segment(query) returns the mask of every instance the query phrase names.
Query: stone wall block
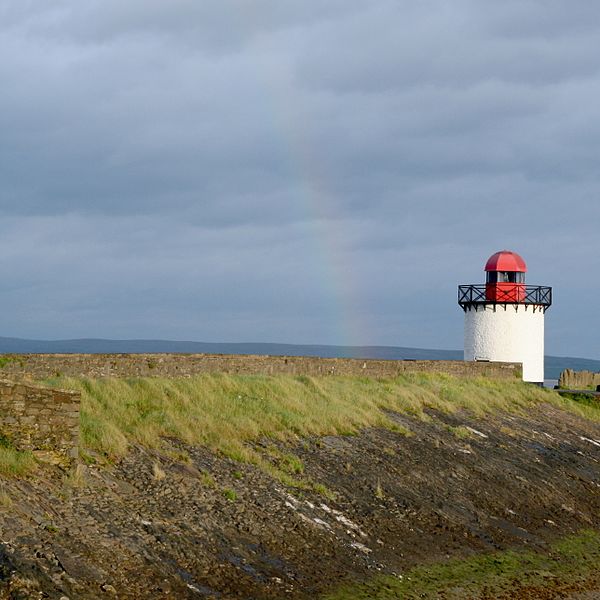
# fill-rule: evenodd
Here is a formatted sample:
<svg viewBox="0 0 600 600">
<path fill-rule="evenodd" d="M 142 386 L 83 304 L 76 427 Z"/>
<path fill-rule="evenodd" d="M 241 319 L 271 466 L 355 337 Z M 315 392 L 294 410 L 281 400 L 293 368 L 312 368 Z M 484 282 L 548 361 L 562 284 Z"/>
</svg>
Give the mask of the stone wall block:
<svg viewBox="0 0 600 600">
<path fill-rule="evenodd" d="M 565 369 L 561 374 L 559 380 L 559 387 L 566 389 L 595 389 L 600 383 L 600 373 L 588 371 L 574 371 L 570 369 Z"/>
<path fill-rule="evenodd" d="M 24 450 L 49 450 L 64 456 L 69 462 L 73 453 L 77 454 L 77 448 L 79 436 L 79 393 L 25 384 L 21 382 L 17 384 L 4 380 L 0 380 L 0 432 L 11 439 L 16 448 Z M 66 405 L 67 409 L 62 408 Z"/>
</svg>

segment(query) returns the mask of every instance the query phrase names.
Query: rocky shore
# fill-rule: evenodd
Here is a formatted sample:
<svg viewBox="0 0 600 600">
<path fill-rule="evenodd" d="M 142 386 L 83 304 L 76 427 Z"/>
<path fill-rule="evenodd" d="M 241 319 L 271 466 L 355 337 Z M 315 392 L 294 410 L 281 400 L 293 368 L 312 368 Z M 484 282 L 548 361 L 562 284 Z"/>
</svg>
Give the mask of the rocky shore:
<svg viewBox="0 0 600 600">
<path fill-rule="evenodd" d="M 172 440 L 159 451 L 135 447 L 117 465 L 94 464 L 92 457 L 74 473 L 68 474 L 56 466 L 40 465 L 35 473 L 22 480 L 2 478 L 0 505 L 0 598 L 118 598 L 129 599 L 152 598 L 314 598 L 349 581 L 365 581 L 380 573 L 400 575 L 415 565 L 510 548 L 545 549 L 551 541 L 584 528 L 600 529 L 600 429 L 597 424 L 553 407 L 541 407 L 521 416 L 499 415 L 479 420 L 460 414 L 449 415 L 430 411 L 431 421 L 396 416 L 400 432 L 406 427 L 412 434 L 373 428 L 356 435 L 305 439 L 285 446 L 264 440 L 258 446 L 293 452 L 301 461 L 298 477 L 322 483 L 322 493 L 287 487 L 258 468 Z M 572 594 L 598 588 L 597 580 L 579 581 Z"/>
</svg>

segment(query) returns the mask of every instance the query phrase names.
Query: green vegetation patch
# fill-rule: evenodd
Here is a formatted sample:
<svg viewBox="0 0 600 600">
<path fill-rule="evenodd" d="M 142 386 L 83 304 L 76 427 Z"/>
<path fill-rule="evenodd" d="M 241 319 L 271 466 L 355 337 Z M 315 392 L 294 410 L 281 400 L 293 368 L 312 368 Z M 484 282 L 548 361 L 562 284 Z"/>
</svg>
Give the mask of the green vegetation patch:
<svg viewBox="0 0 600 600">
<path fill-rule="evenodd" d="M 235 502 L 237 498 L 237 493 L 233 490 L 229 488 L 226 488 L 222 490 L 223 497 L 224 496 L 228 501 L 233 502 Z"/>
<path fill-rule="evenodd" d="M 37 463 L 32 453 L 25 451 L 20 451 L 13 448 L 0 445 L 0 475 L 18 477 L 26 475 L 32 472 L 35 468 Z"/>
<path fill-rule="evenodd" d="M 17 477 L 26 475 L 34 470 L 37 464 L 35 459 L 32 453 L 28 451 L 22 451 L 15 448 L 11 440 L 0 432 L 0 475 Z"/>
<path fill-rule="evenodd" d="M 460 439 L 466 439 L 474 437 L 474 433 L 467 427 L 462 425 L 456 426 L 446 425 L 446 429 L 451 433 Z"/>
<path fill-rule="evenodd" d="M 0 369 L 2 369 L 10 363 L 18 360 L 17 357 L 10 355 L 0 355 Z"/>
<path fill-rule="evenodd" d="M 553 586 L 553 582 L 566 583 L 584 580 L 595 572 L 600 561 L 600 533 L 588 529 L 578 535 L 566 538 L 556 543 L 545 553 L 511 551 L 477 556 L 464 560 L 454 560 L 444 563 L 416 567 L 399 576 L 380 576 L 367 583 L 347 586 L 325 596 L 323 600 L 378 600 L 438 598 L 453 599 L 506 596 L 510 597 L 515 585 L 538 588 Z"/>
<path fill-rule="evenodd" d="M 563 408 L 583 417 L 596 422 L 600 421 L 600 399 L 591 395 L 579 394 L 562 394 L 559 396 L 559 400 L 556 404 Z"/>
<path fill-rule="evenodd" d="M 600 409 L 600 396 L 595 396 L 594 394 L 578 393 L 568 393 L 562 392 L 561 396 L 569 399 L 576 402 L 580 405 L 596 408 Z"/>
</svg>

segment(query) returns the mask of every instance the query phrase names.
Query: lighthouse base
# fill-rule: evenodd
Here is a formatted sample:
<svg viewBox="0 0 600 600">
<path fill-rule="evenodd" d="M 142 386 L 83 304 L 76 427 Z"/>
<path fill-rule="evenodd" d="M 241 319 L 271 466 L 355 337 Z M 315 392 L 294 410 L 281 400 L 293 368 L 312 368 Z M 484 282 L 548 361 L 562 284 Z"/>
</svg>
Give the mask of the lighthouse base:
<svg viewBox="0 0 600 600">
<path fill-rule="evenodd" d="M 542 306 L 527 304 L 510 304 L 480 303 L 465 307 L 464 348 L 464 361 L 486 360 L 491 361 L 520 362 L 523 366 L 523 380 L 541 384 L 544 380 L 544 310 Z"/>
</svg>

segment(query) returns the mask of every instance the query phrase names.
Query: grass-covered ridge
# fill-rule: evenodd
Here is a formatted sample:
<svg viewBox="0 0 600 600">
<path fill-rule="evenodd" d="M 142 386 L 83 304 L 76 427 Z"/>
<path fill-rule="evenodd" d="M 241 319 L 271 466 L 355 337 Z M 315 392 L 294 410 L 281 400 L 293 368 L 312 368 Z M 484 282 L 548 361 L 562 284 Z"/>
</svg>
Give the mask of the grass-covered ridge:
<svg viewBox="0 0 600 600">
<path fill-rule="evenodd" d="M 299 437 L 357 433 L 363 427 L 376 426 L 398 429 L 388 411 L 421 416 L 426 407 L 448 412 L 465 409 L 476 415 L 497 411 L 517 412 L 536 404 L 550 402 L 596 420 L 600 420 L 600 410 L 560 398 L 556 393 L 519 382 L 474 378 L 460 378 L 439 374 L 409 374 L 386 380 L 353 377 L 257 376 L 216 375 L 212 374 L 178 379 L 154 378 L 115 379 L 59 378 L 45 383 L 82 391 L 81 436 L 83 447 L 114 459 L 124 455 L 131 442 L 158 448 L 163 436 L 178 438 L 189 444 L 205 446 L 237 459 L 253 462 L 257 458 L 247 442 L 260 439 L 288 440 Z"/>
</svg>

